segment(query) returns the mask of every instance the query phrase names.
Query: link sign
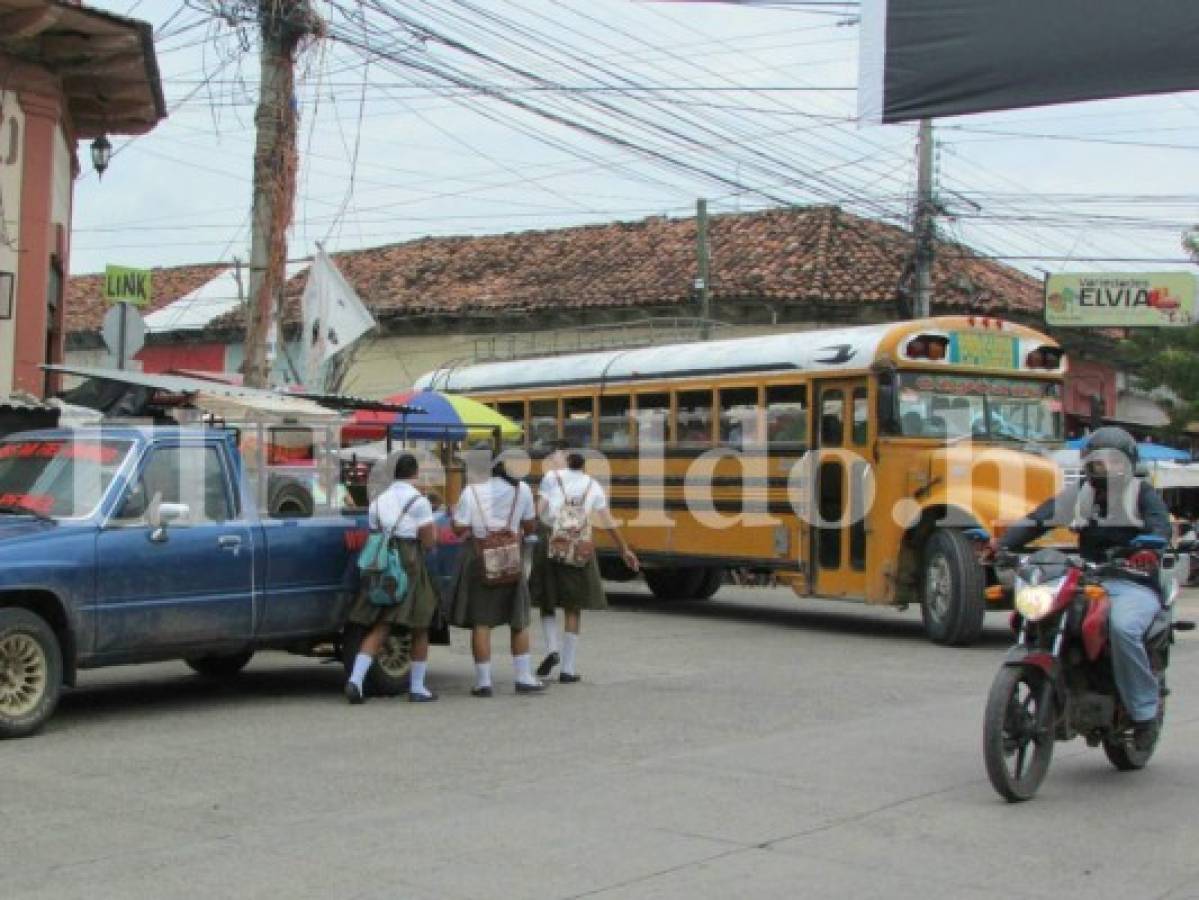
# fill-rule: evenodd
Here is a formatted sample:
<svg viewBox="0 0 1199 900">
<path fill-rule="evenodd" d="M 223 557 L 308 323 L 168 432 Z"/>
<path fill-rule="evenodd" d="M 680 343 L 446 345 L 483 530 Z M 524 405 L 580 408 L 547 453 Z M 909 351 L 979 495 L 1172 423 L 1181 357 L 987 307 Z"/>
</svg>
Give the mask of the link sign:
<svg viewBox="0 0 1199 900">
<path fill-rule="evenodd" d="M 108 265 L 105 270 L 104 287 L 104 298 L 110 302 L 123 302 L 138 306 L 146 306 L 150 304 L 151 296 L 151 270 Z"/>
<path fill-rule="evenodd" d="M 1046 280 L 1045 297 L 1045 322 L 1050 326 L 1133 327 L 1178 327 L 1193 324 L 1196 318 L 1196 277 L 1189 272 L 1160 272 L 1156 273 L 1078 273 L 1049 275 Z"/>
</svg>

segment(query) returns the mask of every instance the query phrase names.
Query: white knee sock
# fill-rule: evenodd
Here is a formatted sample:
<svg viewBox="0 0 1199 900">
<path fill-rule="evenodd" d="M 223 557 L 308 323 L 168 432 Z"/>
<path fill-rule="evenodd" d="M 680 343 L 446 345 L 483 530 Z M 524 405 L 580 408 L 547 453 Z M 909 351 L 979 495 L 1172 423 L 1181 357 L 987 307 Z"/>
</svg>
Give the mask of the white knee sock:
<svg viewBox="0 0 1199 900">
<path fill-rule="evenodd" d="M 418 662 L 414 661 L 411 666 L 409 692 L 412 693 L 426 695 L 430 693 L 425 686 L 425 678 L 427 670 L 427 661 Z"/>
<path fill-rule="evenodd" d="M 559 651 L 559 642 L 556 616 L 552 615 L 543 615 L 541 618 L 541 623 L 545 646 L 547 653 L 555 653 Z"/>
<path fill-rule="evenodd" d="M 484 663 L 475 662 L 476 678 L 476 688 L 492 687 L 491 668 L 491 663 L 489 661 Z"/>
<path fill-rule="evenodd" d="M 367 654 L 362 653 L 358 653 L 355 659 L 350 680 L 354 684 L 361 690 L 364 680 L 373 662 L 373 657 Z"/>
<path fill-rule="evenodd" d="M 578 640 L 578 635 L 570 632 L 565 632 L 562 654 L 562 659 L 561 672 L 565 674 L 576 674 L 575 669 L 576 656 Z"/>
<path fill-rule="evenodd" d="M 513 662 L 516 682 L 524 684 L 536 684 L 537 680 L 531 675 L 531 668 L 530 657 L 527 653 L 513 657 Z"/>
</svg>

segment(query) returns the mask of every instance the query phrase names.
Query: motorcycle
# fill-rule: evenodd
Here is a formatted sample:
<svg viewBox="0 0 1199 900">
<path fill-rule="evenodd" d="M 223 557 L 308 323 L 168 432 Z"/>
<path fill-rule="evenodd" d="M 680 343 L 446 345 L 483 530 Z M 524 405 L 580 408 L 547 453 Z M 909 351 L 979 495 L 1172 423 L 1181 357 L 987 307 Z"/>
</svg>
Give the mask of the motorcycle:
<svg viewBox="0 0 1199 900">
<path fill-rule="evenodd" d="M 1159 537 L 1141 537 L 1126 551 L 1113 553 L 1100 565 L 1054 550 L 1040 550 L 1027 555 L 1000 554 L 995 560 L 998 568 L 1014 568 L 1012 627 L 1018 638 L 993 681 L 986 705 L 983 741 L 987 774 L 995 790 L 1011 803 L 1033 798 L 1049 769 L 1055 742 L 1082 736 L 1090 747 L 1102 746 L 1109 761 L 1121 771 L 1142 769 L 1149 762 L 1156 746 L 1138 750 L 1132 739 L 1132 722 L 1121 702 L 1113 673 L 1107 624 L 1111 600 L 1101 581 L 1115 576 L 1155 587 L 1164 602 L 1145 637 L 1151 665 L 1162 687 L 1158 707 L 1158 734 L 1164 721 L 1166 695 L 1165 676 L 1175 631 L 1194 629 L 1194 623 L 1173 620 L 1174 602 L 1180 590 L 1174 572 L 1177 557 Z M 1152 553 L 1152 574 L 1129 563 L 1133 553 Z M 998 584 L 987 589 L 992 595 L 1008 589 Z"/>
</svg>

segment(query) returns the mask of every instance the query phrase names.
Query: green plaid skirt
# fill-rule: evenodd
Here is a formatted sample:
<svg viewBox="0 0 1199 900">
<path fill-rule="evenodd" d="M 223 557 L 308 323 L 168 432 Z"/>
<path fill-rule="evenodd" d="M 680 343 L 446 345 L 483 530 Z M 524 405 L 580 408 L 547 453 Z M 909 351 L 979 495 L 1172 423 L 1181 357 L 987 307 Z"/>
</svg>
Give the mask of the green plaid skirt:
<svg viewBox="0 0 1199 900">
<path fill-rule="evenodd" d="M 528 583 L 523 577 L 514 585 L 487 586 L 482 581 L 476 543 L 472 538 L 464 543 L 450 591 L 450 609 L 447 617 L 452 625 L 465 628 L 507 626 L 516 631 L 526 628 L 530 620 L 530 603 Z"/>
<path fill-rule="evenodd" d="M 390 624 L 424 629 L 429 627 L 438 604 L 438 594 L 426 567 L 424 550 L 417 539 L 400 539 L 395 542 L 399 545 L 402 562 L 408 577 L 408 591 L 405 602 L 391 606 L 380 607 L 371 603 L 364 586 L 359 592 L 348 614 L 348 620 L 352 623 L 370 627 L 382 622 Z"/>
<path fill-rule="evenodd" d="M 533 551 L 533 563 L 530 578 L 531 603 L 538 608 L 542 615 L 550 615 L 558 608 L 575 610 L 582 609 L 594 610 L 607 608 L 608 604 L 599 571 L 597 558 L 593 557 L 587 565 L 580 567 L 569 566 L 549 559 L 547 555 L 549 534 L 549 529 L 542 524 L 538 532 L 539 539 Z"/>
</svg>

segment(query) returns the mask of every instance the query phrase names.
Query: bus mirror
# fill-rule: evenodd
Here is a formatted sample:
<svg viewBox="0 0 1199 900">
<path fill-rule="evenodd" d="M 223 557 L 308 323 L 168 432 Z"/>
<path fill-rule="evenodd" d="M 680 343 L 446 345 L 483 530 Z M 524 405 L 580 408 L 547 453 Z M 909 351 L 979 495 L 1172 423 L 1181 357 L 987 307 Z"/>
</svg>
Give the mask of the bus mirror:
<svg viewBox="0 0 1199 900">
<path fill-rule="evenodd" d="M 877 398 L 877 411 L 878 429 L 880 433 L 894 433 L 898 431 L 898 420 L 896 408 L 895 384 L 885 381 L 880 381 L 878 385 Z"/>
</svg>

